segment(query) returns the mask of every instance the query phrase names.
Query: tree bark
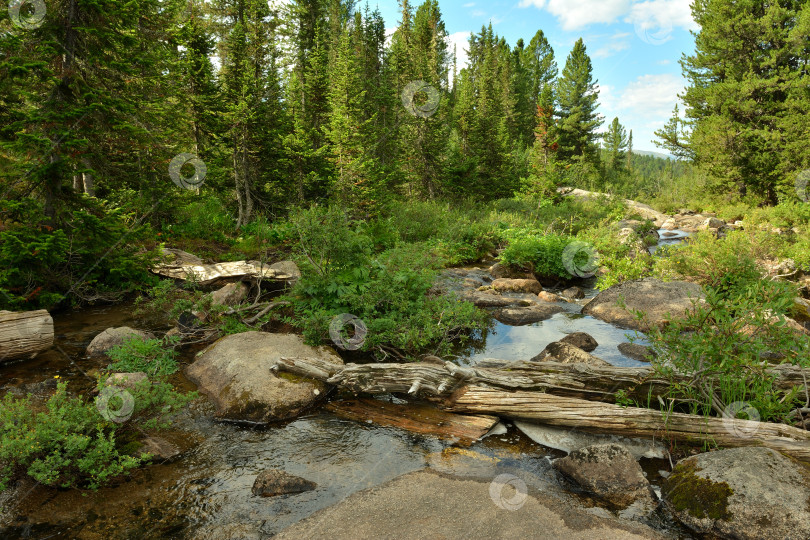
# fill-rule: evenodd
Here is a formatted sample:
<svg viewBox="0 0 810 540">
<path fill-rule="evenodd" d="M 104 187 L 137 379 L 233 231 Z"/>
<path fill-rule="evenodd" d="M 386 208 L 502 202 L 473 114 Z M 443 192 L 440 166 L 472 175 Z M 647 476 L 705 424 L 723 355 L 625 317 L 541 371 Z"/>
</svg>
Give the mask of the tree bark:
<svg viewBox="0 0 810 540">
<path fill-rule="evenodd" d="M 32 358 L 53 345 L 54 333 L 53 321 L 46 309 L 37 311 L 21 312 L 0 311 L 0 363 L 10 360 Z"/>
<path fill-rule="evenodd" d="M 607 432 L 632 437 L 654 437 L 696 444 L 712 441 L 722 447 L 763 446 L 778 451 L 810 464 L 810 432 L 782 424 L 730 418 L 706 417 L 680 413 L 669 413 L 648 409 L 619 406 L 535 392 L 510 392 L 484 387 L 472 386 L 460 389 L 446 401 L 445 408 L 451 412 L 475 414 L 487 413 L 510 418 L 523 419 L 559 427 L 575 428 L 586 431 Z"/>
</svg>

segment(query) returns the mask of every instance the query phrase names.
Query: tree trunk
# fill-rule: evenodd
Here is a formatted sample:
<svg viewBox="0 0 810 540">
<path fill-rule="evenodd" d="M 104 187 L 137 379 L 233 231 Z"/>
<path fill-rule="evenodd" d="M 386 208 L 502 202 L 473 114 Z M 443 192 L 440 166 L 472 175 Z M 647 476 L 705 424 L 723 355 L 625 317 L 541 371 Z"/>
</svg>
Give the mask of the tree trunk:
<svg viewBox="0 0 810 540">
<path fill-rule="evenodd" d="M 26 358 L 32 358 L 41 352 L 51 347 L 53 343 L 54 335 L 53 321 L 47 310 L 37 310 L 39 311 L 21 312 L 0 311 L 0 363 L 10 360 Z"/>
<path fill-rule="evenodd" d="M 463 387 L 446 401 L 445 409 L 453 412 L 476 414 L 492 414 L 509 418 L 523 419 L 559 427 L 575 428 L 586 431 L 607 432 L 632 437 L 654 437 L 696 444 L 711 442 L 724 447 L 763 446 L 780 452 L 810 464 L 810 432 L 786 425 L 731 418 L 717 418 L 678 413 L 669 413 L 648 409 L 618 406 L 536 392 L 513 392 L 481 387 Z"/>
</svg>

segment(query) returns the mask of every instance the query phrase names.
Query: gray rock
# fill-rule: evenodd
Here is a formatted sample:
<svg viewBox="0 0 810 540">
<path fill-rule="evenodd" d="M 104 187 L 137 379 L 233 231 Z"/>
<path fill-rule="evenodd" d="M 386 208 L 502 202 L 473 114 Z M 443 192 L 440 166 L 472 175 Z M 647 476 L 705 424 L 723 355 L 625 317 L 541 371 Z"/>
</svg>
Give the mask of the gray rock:
<svg viewBox="0 0 810 540">
<path fill-rule="evenodd" d="M 635 459 L 648 458 L 665 459 L 669 457 L 669 453 L 661 442 L 652 438 L 646 439 L 632 438 L 608 434 L 584 432 L 571 428 L 565 428 L 533 423 L 527 421 L 513 420 L 515 427 L 534 441 L 547 447 L 570 453 L 588 446 L 611 443 L 620 445 L 629 451 Z"/>
<path fill-rule="evenodd" d="M 619 444 L 599 444 L 577 450 L 565 457 L 554 462 L 554 468 L 565 478 L 587 493 L 605 501 L 611 506 L 618 508 L 625 508 L 639 500 L 652 500 L 651 490 L 642 469 L 630 452 Z"/>
<path fill-rule="evenodd" d="M 313 381 L 295 381 L 287 377 L 278 377 L 269 370 L 282 357 L 314 357 L 340 365 L 343 361 L 329 346 L 313 347 L 304 344 L 300 336 L 289 334 L 273 334 L 261 332 L 248 332 L 224 337 L 198 354 L 198 359 L 185 370 L 187 377 L 199 387 L 200 392 L 208 396 L 216 407 L 216 417 L 221 420 L 257 424 L 262 424 L 294 418 L 324 395 L 324 384 Z"/>
<path fill-rule="evenodd" d="M 704 295 L 700 286 L 696 284 L 682 281 L 663 282 L 654 278 L 646 278 L 639 280 L 629 281 L 615 286 L 601 292 L 583 308 L 583 313 L 619 326 L 643 331 L 653 327 L 662 327 L 672 318 L 680 317 L 693 307 L 693 302 L 702 300 Z M 645 320 L 639 322 L 634 313 L 639 310 L 646 315 Z"/>
<path fill-rule="evenodd" d="M 552 293 L 545 291 L 541 291 L 537 296 L 540 301 L 545 302 L 549 302 L 553 303 L 555 302 L 559 302 L 563 300 L 562 298 Z"/>
<path fill-rule="evenodd" d="M 258 475 L 253 485 L 252 490 L 253 495 L 267 497 L 288 494 L 302 493 L 316 489 L 317 484 L 308 480 L 289 474 L 284 471 L 276 469 L 270 469 L 264 471 Z"/>
<path fill-rule="evenodd" d="M 108 328 L 96 336 L 87 347 L 86 354 L 89 356 L 101 356 L 105 354 L 112 348 L 122 344 L 126 340 L 134 338 L 139 338 L 143 340 L 152 339 L 156 337 L 150 333 L 128 327 L 119 327 L 117 328 Z"/>
<path fill-rule="evenodd" d="M 501 278 L 493 281 L 491 285 L 494 290 L 501 292 L 517 292 L 539 294 L 543 289 L 539 281 L 535 279 L 511 279 Z"/>
<path fill-rule="evenodd" d="M 707 217 L 701 224 L 698 228 L 700 230 L 719 229 L 725 227 L 725 222 L 715 217 Z"/>
<path fill-rule="evenodd" d="M 106 379 L 106 386 L 114 385 L 115 386 L 126 389 L 133 389 L 140 383 L 148 379 L 146 372 L 132 372 L 130 373 L 113 373 Z"/>
<path fill-rule="evenodd" d="M 563 298 L 571 300 L 584 298 L 585 294 L 583 290 L 579 287 L 573 286 L 561 292 L 560 294 Z"/>
<path fill-rule="evenodd" d="M 235 283 L 230 283 L 211 293 L 212 305 L 230 306 L 234 306 L 239 304 L 246 299 L 249 291 L 249 286 L 243 282 L 239 282 Z"/>
<path fill-rule="evenodd" d="M 530 324 L 548 319 L 554 315 L 564 311 L 562 307 L 552 304 L 544 304 L 525 307 L 515 307 L 499 309 L 494 314 L 495 319 L 505 324 L 512 326 L 518 326 Z"/>
<path fill-rule="evenodd" d="M 742 447 L 701 454 L 680 461 L 662 485 L 662 494 L 666 505 L 683 524 L 698 533 L 726 539 L 743 540 L 805 540 L 810 537 L 810 472 L 807 467 L 792 461 L 773 450 L 760 447 Z"/>
<path fill-rule="evenodd" d="M 503 278 L 510 279 L 535 279 L 533 273 L 520 269 L 516 269 L 499 262 L 491 266 L 488 271 L 489 271 L 493 278 L 499 279 Z"/>
<path fill-rule="evenodd" d="M 181 452 L 177 446 L 160 437 L 150 436 L 142 440 L 142 445 L 140 449 L 141 454 L 151 454 L 153 461 L 169 462 L 175 459 L 181 455 Z"/>
<path fill-rule="evenodd" d="M 655 357 L 655 353 L 651 348 L 635 343 L 622 343 L 618 345 L 618 350 L 625 356 L 637 361 L 644 362 L 649 362 Z"/>
<path fill-rule="evenodd" d="M 572 345 L 586 352 L 593 352 L 598 346 L 598 342 L 590 335 L 584 332 L 574 332 L 557 341 L 560 343 L 564 343 Z"/>
<path fill-rule="evenodd" d="M 550 344 L 539 354 L 530 360 L 533 361 L 549 361 L 563 363 L 567 364 L 578 363 L 596 366 L 611 366 L 608 362 L 570 344 L 561 342 L 555 342 Z"/>
<path fill-rule="evenodd" d="M 496 293 L 487 291 L 483 292 L 477 291 L 459 293 L 458 295 L 459 299 L 470 302 L 479 307 L 505 307 L 514 305 L 518 303 L 518 300 L 500 295 Z"/>
</svg>

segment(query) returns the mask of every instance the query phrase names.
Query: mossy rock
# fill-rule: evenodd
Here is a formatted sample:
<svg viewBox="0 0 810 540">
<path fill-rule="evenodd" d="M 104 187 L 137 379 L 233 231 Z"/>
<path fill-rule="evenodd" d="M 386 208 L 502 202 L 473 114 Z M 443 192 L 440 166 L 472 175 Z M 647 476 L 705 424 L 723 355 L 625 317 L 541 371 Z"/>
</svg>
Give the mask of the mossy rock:
<svg viewBox="0 0 810 540">
<path fill-rule="evenodd" d="M 720 519 L 729 520 L 731 515 L 728 509 L 728 499 L 734 492 L 726 482 L 715 482 L 697 475 L 699 469 L 694 458 L 689 458 L 678 463 L 662 487 L 662 493 L 676 512 L 687 512 L 694 517 L 701 519 L 708 518 L 714 520 Z"/>
</svg>

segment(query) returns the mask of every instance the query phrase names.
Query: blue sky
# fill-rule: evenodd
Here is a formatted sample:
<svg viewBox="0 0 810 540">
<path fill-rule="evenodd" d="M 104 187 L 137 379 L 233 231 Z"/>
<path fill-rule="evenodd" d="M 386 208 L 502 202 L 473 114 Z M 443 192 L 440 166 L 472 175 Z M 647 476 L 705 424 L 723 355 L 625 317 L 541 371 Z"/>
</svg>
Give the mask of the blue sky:
<svg viewBox="0 0 810 540">
<path fill-rule="evenodd" d="M 460 63 L 466 59 L 463 50 L 470 32 L 476 32 L 491 22 L 494 30 L 512 46 L 522 37 L 527 44 L 538 29 L 542 29 L 554 49 L 561 70 L 576 39 L 582 37 L 594 67 L 594 77 L 600 86 L 599 111 L 605 118 L 605 127 L 616 116 L 627 129 L 633 129 L 634 149 L 659 151 L 652 142 L 653 132 L 666 122 L 685 85 L 678 62 L 683 53 L 692 53 L 695 40 L 688 30 L 697 30 L 689 8 L 690 0 L 453 0 L 439 0 L 446 27 L 453 43 L 457 44 Z M 387 27 L 394 29 L 399 19 L 397 0 L 377 1 Z M 411 0 L 415 7 L 421 0 Z"/>
</svg>

